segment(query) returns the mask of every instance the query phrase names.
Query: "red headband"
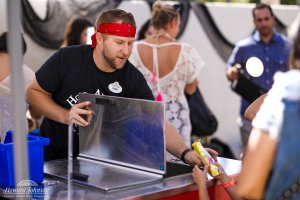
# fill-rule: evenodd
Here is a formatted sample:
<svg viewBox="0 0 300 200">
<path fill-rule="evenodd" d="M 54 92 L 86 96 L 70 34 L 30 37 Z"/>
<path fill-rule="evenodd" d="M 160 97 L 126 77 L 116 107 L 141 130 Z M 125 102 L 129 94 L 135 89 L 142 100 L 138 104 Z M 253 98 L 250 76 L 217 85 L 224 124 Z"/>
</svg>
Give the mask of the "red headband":
<svg viewBox="0 0 300 200">
<path fill-rule="evenodd" d="M 135 26 L 128 24 L 112 23 L 109 23 L 105 24 L 101 24 L 97 26 L 97 30 L 96 31 L 100 33 L 111 35 L 126 37 L 135 37 L 136 31 L 136 26 Z M 92 44 L 92 48 L 95 48 L 96 46 L 96 33 L 91 36 Z"/>
</svg>

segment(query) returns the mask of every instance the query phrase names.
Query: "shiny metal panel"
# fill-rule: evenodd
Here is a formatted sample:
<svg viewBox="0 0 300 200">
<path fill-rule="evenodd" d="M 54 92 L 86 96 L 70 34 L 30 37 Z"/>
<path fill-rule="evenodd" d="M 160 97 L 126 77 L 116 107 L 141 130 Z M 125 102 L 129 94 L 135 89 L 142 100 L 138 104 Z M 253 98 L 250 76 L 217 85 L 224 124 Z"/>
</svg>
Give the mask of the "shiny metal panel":
<svg viewBox="0 0 300 200">
<path fill-rule="evenodd" d="M 165 150 L 164 125 L 164 104 L 158 102 L 152 101 L 124 98 L 82 93 L 79 96 L 79 102 L 87 101 L 91 101 L 91 108 L 95 113 L 89 126 L 79 128 L 80 153 L 80 157 L 84 157 L 131 167 L 148 171 L 161 174 L 165 174 Z"/>
<path fill-rule="evenodd" d="M 162 180 L 162 176 L 152 173 L 146 172 L 139 170 L 115 165 L 97 161 L 93 161 L 88 159 L 80 159 L 73 160 L 73 174 L 78 175 L 85 176 L 87 180 L 82 180 L 79 178 L 73 177 L 72 180 L 77 183 L 81 184 L 106 191 L 114 191 L 120 189 L 133 187 L 156 182 Z M 68 179 L 67 172 L 68 164 L 67 160 L 54 160 L 52 161 L 45 162 L 44 169 L 45 174 L 49 177 L 54 177 L 66 180 Z"/>
</svg>

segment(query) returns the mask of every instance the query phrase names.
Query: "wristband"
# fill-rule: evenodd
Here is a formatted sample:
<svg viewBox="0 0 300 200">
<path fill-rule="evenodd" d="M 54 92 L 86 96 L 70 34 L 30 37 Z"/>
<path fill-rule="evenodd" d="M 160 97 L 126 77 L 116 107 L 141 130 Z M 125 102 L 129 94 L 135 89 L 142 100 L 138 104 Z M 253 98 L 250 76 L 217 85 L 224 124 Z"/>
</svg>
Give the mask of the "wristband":
<svg viewBox="0 0 300 200">
<path fill-rule="evenodd" d="M 223 184 L 224 189 L 227 189 L 235 184 L 237 182 L 233 179 L 231 179 L 231 180 Z"/>
<path fill-rule="evenodd" d="M 192 149 L 188 148 L 189 149 L 185 149 L 182 153 L 181 156 L 181 160 L 185 163 L 187 164 L 185 160 L 185 156 L 188 152 L 193 151 Z"/>
</svg>

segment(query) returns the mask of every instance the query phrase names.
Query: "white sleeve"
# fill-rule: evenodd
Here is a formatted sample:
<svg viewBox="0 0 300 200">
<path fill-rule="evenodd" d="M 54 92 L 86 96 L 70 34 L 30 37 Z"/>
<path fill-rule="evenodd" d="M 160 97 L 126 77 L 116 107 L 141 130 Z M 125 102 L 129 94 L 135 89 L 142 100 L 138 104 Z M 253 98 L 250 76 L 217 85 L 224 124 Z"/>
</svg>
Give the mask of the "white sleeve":
<svg viewBox="0 0 300 200">
<path fill-rule="evenodd" d="M 129 59 L 128 59 L 130 63 L 132 63 L 136 68 L 138 64 L 138 57 L 137 46 L 138 42 L 134 42 L 131 55 L 130 55 Z"/>
<path fill-rule="evenodd" d="M 280 135 L 280 131 L 282 126 L 283 118 L 284 106 L 283 99 L 294 100 L 300 100 L 300 74 L 299 70 L 291 70 L 285 73 L 277 72 L 274 77 L 274 83 L 272 87 L 260 108 L 254 119 L 252 123 L 253 127 L 263 130 L 269 133 L 270 137 L 277 139 Z"/>
<path fill-rule="evenodd" d="M 25 89 L 27 89 L 31 83 L 34 78 L 35 78 L 35 74 L 33 70 L 27 66 L 28 65 L 23 64 L 23 68 L 24 78 Z"/>
<path fill-rule="evenodd" d="M 4 85 L 3 84 L 2 86 L 0 82 L 0 98 L 2 96 L 9 96 L 10 94 L 10 89 Z"/>
<path fill-rule="evenodd" d="M 187 78 L 188 76 L 187 83 L 190 83 L 196 79 L 199 75 L 200 71 L 203 67 L 204 65 L 204 61 L 196 49 L 190 45 L 186 45 L 185 54 L 187 60 L 187 64 L 188 71 Z"/>
</svg>

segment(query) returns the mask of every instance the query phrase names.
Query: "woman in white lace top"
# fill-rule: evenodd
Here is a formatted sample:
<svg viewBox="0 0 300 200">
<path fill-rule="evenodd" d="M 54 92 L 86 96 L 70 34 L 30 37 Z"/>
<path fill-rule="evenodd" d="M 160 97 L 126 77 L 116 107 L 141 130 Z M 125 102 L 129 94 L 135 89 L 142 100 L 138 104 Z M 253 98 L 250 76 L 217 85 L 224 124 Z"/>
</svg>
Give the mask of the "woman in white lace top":
<svg viewBox="0 0 300 200">
<path fill-rule="evenodd" d="M 167 119 L 175 126 L 187 145 L 190 146 L 191 126 L 189 114 L 190 113 L 187 101 L 185 96 L 185 92 L 191 94 L 195 92 L 198 83 L 197 79 L 200 70 L 204 64 L 203 60 L 195 49 L 191 45 L 177 42 L 175 38 L 179 30 L 180 22 L 180 16 L 178 11 L 172 6 L 163 4 L 160 2 L 153 3 L 152 23 L 156 33 L 153 36 L 141 41 L 139 41 L 134 44 L 132 54 L 129 60 L 138 69 L 139 69 L 144 76 L 157 101 L 165 102 L 166 114 Z"/>
</svg>

